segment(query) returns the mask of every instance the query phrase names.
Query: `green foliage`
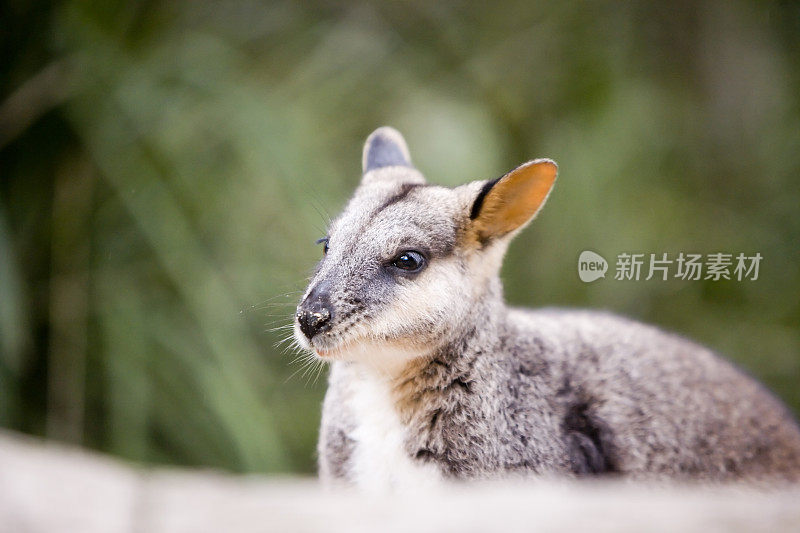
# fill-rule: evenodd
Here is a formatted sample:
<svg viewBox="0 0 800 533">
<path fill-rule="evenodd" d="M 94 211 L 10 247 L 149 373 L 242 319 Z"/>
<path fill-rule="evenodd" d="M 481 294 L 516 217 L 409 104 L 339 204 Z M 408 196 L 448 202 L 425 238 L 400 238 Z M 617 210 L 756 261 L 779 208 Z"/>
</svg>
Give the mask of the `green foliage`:
<svg viewBox="0 0 800 533">
<path fill-rule="evenodd" d="M 800 6 L 790 2 L 467 3 L 189 2 L 14 2 L 1 10 L 9 31 L 2 36 L 0 133 L 0 423 L 6 427 L 80 443 L 136 461 L 210 466 L 249 472 L 311 472 L 325 371 L 301 366 L 285 348 L 294 306 L 320 250 L 312 244 L 358 183 L 362 139 L 378 125 L 391 124 L 405 133 L 418 167 L 434 182 L 450 185 L 497 176 L 530 157 L 552 157 L 560 163 L 560 178 L 545 210 L 511 248 L 504 272 L 508 301 L 522 305 L 570 305 L 612 309 L 686 334 L 726 353 L 800 410 L 800 60 Z M 612 281 L 581 284 L 574 268 L 583 249 L 596 250 L 610 259 L 622 252 L 760 252 L 764 258 L 757 282 Z"/>
</svg>

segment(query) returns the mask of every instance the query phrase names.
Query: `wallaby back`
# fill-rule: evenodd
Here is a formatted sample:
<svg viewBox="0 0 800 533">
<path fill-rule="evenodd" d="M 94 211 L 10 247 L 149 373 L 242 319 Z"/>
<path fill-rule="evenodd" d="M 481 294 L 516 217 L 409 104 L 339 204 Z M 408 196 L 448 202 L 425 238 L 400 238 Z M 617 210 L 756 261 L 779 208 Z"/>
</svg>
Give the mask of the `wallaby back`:
<svg viewBox="0 0 800 533">
<path fill-rule="evenodd" d="M 475 182 L 452 189 L 429 185 L 413 166 L 403 136 L 391 128 L 379 128 L 367 140 L 362 158 L 364 177 L 350 202 L 323 239 L 326 251 L 298 308 L 295 329 L 297 343 L 331 364 L 328 392 L 324 403 L 319 448 L 321 478 L 371 488 L 414 486 L 446 479 L 479 479 L 515 475 L 582 476 L 604 474 L 708 480 L 800 480 L 800 431 L 788 410 L 758 383 L 709 350 L 675 335 L 610 314 L 585 311 L 509 309 L 504 303 L 498 274 L 508 242 L 537 214 L 552 189 L 558 167 L 548 159 L 529 161 L 496 180 Z"/>
</svg>

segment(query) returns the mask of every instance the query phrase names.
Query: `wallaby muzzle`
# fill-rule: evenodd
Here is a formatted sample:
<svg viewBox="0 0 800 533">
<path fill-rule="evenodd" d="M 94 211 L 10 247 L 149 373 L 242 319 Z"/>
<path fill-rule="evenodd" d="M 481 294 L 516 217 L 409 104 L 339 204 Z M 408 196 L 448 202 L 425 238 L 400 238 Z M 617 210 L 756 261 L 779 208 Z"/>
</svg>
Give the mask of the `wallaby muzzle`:
<svg viewBox="0 0 800 533">
<path fill-rule="evenodd" d="M 317 284 L 300 304 L 297 310 L 296 317 L 301 330 L 306 337 L 310 340 L 316 335 L 330 329 L 333 315 L 333 310 L 330 300 L 329 284 L 324 281 Z"/>
</svg>

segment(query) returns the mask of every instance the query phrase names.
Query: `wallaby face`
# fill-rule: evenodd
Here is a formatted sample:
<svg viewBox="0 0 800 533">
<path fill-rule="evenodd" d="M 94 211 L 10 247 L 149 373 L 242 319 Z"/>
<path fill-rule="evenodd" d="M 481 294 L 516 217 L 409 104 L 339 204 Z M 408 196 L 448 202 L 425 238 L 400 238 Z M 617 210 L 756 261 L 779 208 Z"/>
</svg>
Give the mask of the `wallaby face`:
<svg viewBox="0 0 800 533">
<path fill-rule="evenodd" d="M 413 166 L 405 143 L 397 131 L 381 127 L 367 139 L 362 158 L 363 178 L 343 213 L 330 225 L 323 256 L 298 307 L 294 326 L 297 343 L 330 364 L 329 387 L 324 401 L 318 453 L 321 479 L 369 488 L 417 487 L 444 479 L 483 479 L 509 476 L 546 475 L 576 477 L 600 475 L 716 481 L 735 480 L 800 480 L 800 430 L 786 408 L 760 385 L 713 352 L 686 339 L 631 320 L 601 312 L 551 309 L 531 310 L 506 307 L 498 274 L 508 242 L 538 213 L 556 181 L 556 164 L 546 159 L 530 161 L 495 180 L 478 181 L 451 189 L 428 184 Z"/>
<path fill-rule="evenodd" d="M 322 239 L 325 254 L 299 307 L 294 333 L 301 345 L 327 360 L 358 361 L 383 369 L 398 368 L 411 359 L 424 356 L 459 333 L 475 301 L 483 297 L 491 280 L 496 278 L 508 239 L 534 216 L 544 202 L 556 177 L 556 165 L 550 160 L 531 161 L 494 181 L 475 182 L 453 189 L 428 185 L 420 173 L 412 168 L 405 143 L 397 131 L 383 127 L 372 134 L 365 145 L 363 157 L 364 178 L 341 216 L 331 224 L 328 235 Z"/>
</svg>

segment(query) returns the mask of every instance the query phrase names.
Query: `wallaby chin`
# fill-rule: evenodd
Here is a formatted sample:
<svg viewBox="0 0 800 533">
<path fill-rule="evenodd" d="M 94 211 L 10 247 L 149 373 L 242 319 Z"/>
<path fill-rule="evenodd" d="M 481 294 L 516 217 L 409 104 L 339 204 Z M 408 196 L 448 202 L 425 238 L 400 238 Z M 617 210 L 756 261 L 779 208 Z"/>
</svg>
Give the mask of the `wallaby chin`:
<svg viewBox="0 0 800 533">
<path fill-rule="evenodd" d="M 410 153 L 400 133 L 390 128 L 380 128 L 367 139 L 362 158 L 364 176 L 352 199 L 321 240 L 325 253 L 297 309 L 295 332 L 299 345 L 332 363 L 318 446 L 320 478 L 370 488 L 412 487 L 448 479 L 480 479 L 527 476 L 582 477 L 604 475 L 710 481 L 800 480 L 800 430 L 788 410 L 758 383 L 708 349 L 659 329 L 605 313 L 582 311 L 508 309 L 504 303 L 498 274 L 508 242 L 537 215 L 554 187 L 558 167 L 548 159 L 531 160 L 498 178 L 450 189 L 429 184 L 412 165 Z"/>
<path fill-rule="evenodd" d="M 377 341 L 366 339 L 361 339 L 345 344 L 310 349 L 320 360 L 330 363 L 352 363 L 374 373 L 378 376 L 388 379 L 395 379 L 404 374 L 407 369 L 417 361 L 430 357 L 431 352 L 423 347 L 408 343 L 385 341 Z"/>
</svg>

